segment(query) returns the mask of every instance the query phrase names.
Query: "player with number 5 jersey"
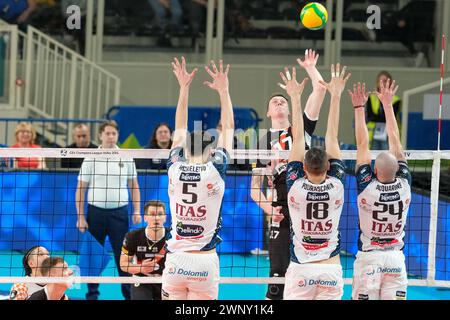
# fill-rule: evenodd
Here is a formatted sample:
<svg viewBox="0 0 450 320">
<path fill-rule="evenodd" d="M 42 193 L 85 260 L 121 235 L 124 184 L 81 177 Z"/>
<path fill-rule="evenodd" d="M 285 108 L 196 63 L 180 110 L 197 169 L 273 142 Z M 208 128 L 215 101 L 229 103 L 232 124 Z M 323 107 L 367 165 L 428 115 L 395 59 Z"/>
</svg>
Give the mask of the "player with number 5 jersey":
<svg viewBox="0 0 450 320">
<path fill-rule="evenodd" d="M 340 245 L 339 223 L 344 201 L 345 166 L 342 160 L 338 139 L 340 99 L 346 83 L 351 75 L 345 73 L 346 66 L 342 70 L 338 63 L 336 68 L 332 64 L 331 69 L 332 80 L 328 83 L 320 82 L 331 94 L 330 105 L 325 142 L 326 150 L 314 147 L 305 152 L 305 141 L 303 123 L 301 115 L 301 97 L 306 79 L 299 85 L 296 80 L 296 69 L 292 70 L 293 75 L 292 80 L 281 73 L 287 92 L 292 100 L 293 112 L 293 143 L 287 168 L 286 180 L 292 240 L 291 249 L 291 261 L 286 274 L 284 299 L 307 300 L 340 300 L 343 293 L 343 275 L 339 257 Z"/>
<path fill-rule="evenodd" d="M 398 88 L 394 82 L 387 78 L 386 82 L 381 81 L 378 96 L 383 106 L 386 119 L 386 128 L 389 144 L 389 152 L 382 152 L 377 156 L 373 171 L 371 165 L 371 156 L 369 148 L 369 141 L 364 108 L 369 95 L 365 90 L 365 84 L 358 83 L 349 93 L 352 99 L 355 115 L 355 130 L 357 145 L 357 165 L 356 172 L 358 195 L 359 225 L 360 229 L 358 245 L 358 251 L 354 265 L 352 296 L 353 300 L 406 300 L 407 280 L 405 258 L 403 251 L 404 244 L 403 239 L 405 234 L 404 229 L 411 200 L 411 175 L 408 168 L 399 136 L 399 131 L 392 104 L 393 98 Z"/>
<path fill-rule="evenodd" d="M 228 80 L 229 64 L 224 68 L 222 59 L 218 66 L 211 60 L 212 71 L 206 66 L 206 70 L 213 80 L 204 82 L 206 86 L 218 92 L 220 98 L 222 130 L 218 138 L 217 145 L 213 148 L 213 138 L 205 132 L 197 131 L 187 134 L 187 112 L 189 87 L 198 69 L 190 73 L 186 72 L 186 63 L 183 56 L 181 63 L 175 57 L 172 67 L 180 86 L 180 92 L 176 114 L 176 125 L 172 147 L 167 165 L 168 169 L 170 206 L 172 217 L 172 225 L 167 245 L 166 267 L 163 272 L 162 281 L 162 298 L 176 300 L 210 300 L 218 298 L 219 275 L 219 260 L 215 248 L 221 241 L 218 234 L 221 227 L 221 209 L 225 188 L 224 180 L 229 159 L 228 151 L 232 149 L 234 130 L 234 118 L 231 100 L 228 88 Z"/>
</svg>

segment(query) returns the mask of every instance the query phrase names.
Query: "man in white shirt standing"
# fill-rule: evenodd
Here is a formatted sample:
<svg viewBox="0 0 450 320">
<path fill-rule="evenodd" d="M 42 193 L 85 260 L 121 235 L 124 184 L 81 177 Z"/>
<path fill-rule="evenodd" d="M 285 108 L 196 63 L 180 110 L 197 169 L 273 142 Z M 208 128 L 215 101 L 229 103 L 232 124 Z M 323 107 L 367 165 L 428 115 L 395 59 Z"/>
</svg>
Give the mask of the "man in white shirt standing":
<svg viewBox="0 0 450 320">
<path fill-rule="evenodd" d="M 78 216 L 77 227 L 83 234 L 87 229 L 100 244 L 104 245 L 106 236 L 108 236 L 113 250 L 119 276 L 129 276 L 120 269 L 120 259 L 122 243 L 125 235 L 129 231 L 128 208 L 129 200 L 128 187 L 130 191 L 134 209 L 132 217 L 134 225 L 141 223 L 140 204 L 140 193 L 134 159 L 98 159 L 86 158 L 83 163 L 78 178 L 78 184 L 76 192 L 76 205 Z M 113 121 L 107 121 L 99 127 L 99 136 L 102 149 L 118 149 L 117 144 L 119 133 L 117 124 Z M 88 284 L 88 292 L 85 297 L 91 301 L 99 298 L 98 284 Z M 125 299 L 130 300 L 130 286 L 122 283 L 122 293 Z M 85 214 L 85 197 L 86 189 L 88 193 L 87 218 Z"/>
</svg>

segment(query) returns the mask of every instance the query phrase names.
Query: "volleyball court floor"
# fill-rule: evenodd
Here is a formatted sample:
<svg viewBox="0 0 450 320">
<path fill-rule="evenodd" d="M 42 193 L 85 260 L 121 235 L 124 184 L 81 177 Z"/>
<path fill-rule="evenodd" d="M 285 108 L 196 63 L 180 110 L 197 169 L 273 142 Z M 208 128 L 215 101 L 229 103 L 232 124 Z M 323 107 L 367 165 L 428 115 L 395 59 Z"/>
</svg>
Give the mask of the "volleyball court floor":
<svg viewBox="0 0 450 320">
<path fill-rule="evenodd" d="M 246 255 L 238 254 L 226 254 L 220 255 L 221 273 L 221 277 L 267 277 L 269 270 L 269 261 L 267 256 Z M 219 300 L 264 300 L 267 285 L 263 284 L 221 284 L 219 290 Z M 0 254 L 0 277 L 11 276 L 23 276 L 23 270 L 21 267 L 23 253 L 16 251 L 12 252 L 2 251 Z M 409 286 L 407 296 L 408 300 L 450 300 L 450 289 L 441 288 L 419 287 Z M 120 288 L 120 284 L 100 284 L 100 300 L 119 300 L 123 299 Z M 354 257 L 348 256 L 341 256 L 341 260 L 344 271 L 344 277 L 351 279 Z M 68 296 L 72 299 L 84 299 L 87 288 L 87 284 L 81 284 L 78 288 L 74 288 L 67 291 Z M 54 256 L 63 256 L 70 265 L 75 265 L 77 257 L 75 253 L 52 252 Z M 115 276 L 115 265 L 112 258 L 101 276 Z M 0 298 L 8 295 L 11 284 L 0 284 Z M 343 300 L 349 300 L 351 297 L 351 285 L 345 285 L 344 290 Z"/>
</svg>

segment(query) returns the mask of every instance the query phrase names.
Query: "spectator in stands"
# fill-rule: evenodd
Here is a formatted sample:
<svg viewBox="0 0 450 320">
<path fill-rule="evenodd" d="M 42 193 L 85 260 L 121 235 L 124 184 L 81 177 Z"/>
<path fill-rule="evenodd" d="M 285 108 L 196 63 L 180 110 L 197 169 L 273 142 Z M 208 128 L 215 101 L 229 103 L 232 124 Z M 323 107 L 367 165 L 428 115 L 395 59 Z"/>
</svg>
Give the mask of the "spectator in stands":
<svg viewBox="0 0 450 320">
<path fill-rule="evenodd" d="M 435 27 L 434 22 L 434 17 L 436 5 L 435 1 L 431 0 L 412 0 L 397 12 L 387 17 L 383 22 L 382 27 L 378 32 L 388 36 L 394 35 L 395 39 L 401 42 L 408 50 L 412 56 L 415 56 L 415 67 L 419 67 L 422 63 L 426 55 L 426 50 L 417 50 L 415 46 L 415 42 L 420 41 L 433 41 L 434 37 L 434 31 Z"/>
<path fill-rule="evenodd" d="M 140 203 L 140 193 L 136 169 L 133 159 L 117 158 L 111 159 L 93 158 L 86 158 L 83 162 L 78 178 L 78 184 L 75 197 L 77 213 L 78 214 L 77 227 L 81 233 L 89 231 L 96 240 L 103 246 L 108 235 L 112 248 L 119 276 L 128 276 L 120 267 L 120 257 L 123 240 L 129 229 L 128 210 L 129 198 L 128 189 L 130 189 L 133 205 L 133 224 L 141 224 Z M 101 144 L 100 149 L 118 149 L 117 143 L 119 135 L 118 127 L 115 121 L 106 121 L 100 126 L 99 131 Z M 99 295 L 98 284 L 88 284 L 88 292 L 85 297 L 89 300 L 97 300 Z M 126 300 L 130 300 L 130 286 L 122 283 L 122 293 Z M 88 190 L 87 219 L 85 215 L 85 194 Z"/>
<path fill-rule="evenodd" d="M 148 0 L 155 14 L 154 23 L 162 29 L 162 34 L 158 41 L 158 46 L 167 47 L 171 47 L 170 34 L 175 30 L 181 27 L 182 21 L 182 9 L 179 0 Z M 171 18 L 169 24 L 167 21 L 167 13 L 170 12 Z"/>
<path fill-rule="evenodd" d="M 67 279 L 67 281 L 60 283 L 49 283 L 39 290 L 33 293 L 27 300 L 70 300 L 65 294 L 66 290 L 70 288 L 72 284 L 70 279 Z M 47 277 L 69 277 L 73 275 L 73 271 L 70 269 L 65 261 L 62 257 L 47 257 L 42 261 L 41 268 L 42 276 Z"/>
<path fill-rule="evenodd" d="M 145 149 L 171 149 L 172 143 L 171 137 L 172 131 L 167 123 L 158 123 L 154 130 L 151 138 Z M 142 169 L 166 169 L 166 159 L 140 159 L 137 162 L 137 168 Z"/>
<path fill-rule="evenodd" d="M 41 146 L 35 144 L 36 136 L 36 132 L 31 123 L 27 122 L 22 122 L 17 125 L 15 132 L 16 143 L 11 146 L 11 148 L 41 148 Z M 14 168 L 27 169 L 42 169 L 46 168 L 45 159 L 39 157 L 29 158 L 22 157 L 14 159 Z"/>
<path fill-rule="evenodd" d="M 98 146 L 91 142 L 90 131 L 88 125 L 81 123 L 74 126 L 72 133 L 73 143 L 67 146 L 67 148 L 98 148 Z M 80 168 L 83 162 L 83 158 L 61 158 L 61 168 Z"/>
<path fill-rule="evenodd" d="M 4 20 L 11 24 L 17 24 L 21 30 L 26 32 L 26 26 L 28 23 L 30 18 L 37 7 L 36 0 L 0 0 L 0 19 Z"/>
<path fill-rule="evenodd" d="M 367 102 L 366 111 L 366 121 L 369 134 L 370 150 L 386 150 L 389 148 L 387 138 L 385 127 L 386 127 L 386 121 L 384 112 L 384 108 L 376 93 L 371 93 Z M 388 79 L 393 80 L 393 79 L 390 73 L 386 71 L 382 71 L 377 75 L 376 86 L 376 91 L 380 92 L 380 83 L 385 84 Z M 400 98 L 396 95 L 394 95 L 392 104 L 393 104 L 394 113 L 398 121 L 401 108 L 401 103 Z"/>
<path fill-rule="evenodd" d="M 147 224 L 145 228 L 136 229 L 127 233 L 123 242 L 121 260 L 121 267 L 123 271 L 139 277 L 145 276 L 160 277 L 164 269 L 166 249 L 165 251 L 166 237 L 170 232 L 164 225 L 166 218 L 166 211 L 164 203 L 157 200 L 153 200 L 146 203 L 144 209 L 144 219 Z M 156 284 L 136 284 L 131 289 L 131 300 L 161 300 L 161 283 Z"/>
<path fill-rule="evenodd" d="M 38 277 L 42 276 L 41 267 L 44 260 L 50 256 L 48 251 L 45 247 L 39 246 L 34 246 L 27 251 L 24 256 L 22 260 L 23 265 L 26 277 Z M 45 285 L 34 283 L 16 283 L 11 287 L 9 300 L 26 300 L 34 293 L 42 289 Z"/>
<path fill-rule="evenodd" d="M 208 5 L 208 0 L 190 0 L 189 17 L 191 32 L 192 41 L 192 45 L 194 45 L 197 37 L 199 37 L 200 33 L 204 31 L 206 23 L 205 24 L 206 18 L 206 13 Z M 215 5 L 217 8 L 217 0 L 215 0 Z"/>
</svg>

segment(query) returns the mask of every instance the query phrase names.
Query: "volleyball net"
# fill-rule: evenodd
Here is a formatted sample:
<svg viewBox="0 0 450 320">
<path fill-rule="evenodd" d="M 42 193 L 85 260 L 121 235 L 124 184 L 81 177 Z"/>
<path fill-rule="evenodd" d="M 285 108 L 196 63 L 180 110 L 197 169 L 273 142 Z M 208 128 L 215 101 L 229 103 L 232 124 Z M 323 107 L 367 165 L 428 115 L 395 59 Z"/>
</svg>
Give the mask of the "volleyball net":
<svg viewBox="0 0 450 320">
<path fill-rule="evenodd" d="M 43 246 L 54 256 L 61 256 L 75 272 L 78 281 L 82 283 L 156 283 L 162 280 L 158 277 L 120 277 L 115 264 L 111 245 L 107 238 L 103 247 L 89 232 L 82 233 L 77 229 L 76 190 L 80 170 L 67 164 L 71 161 L 80 162 L 87 158 L 91 161 L 116 161 L 120 167 L 130 161 L 136 163 L 141 202 L 141 214 L 147 200 L 158 200 L 165 203 L 167 212 L 166 227 L 171 224 L 168 191 L 168 176 L 163 164 L 169 150 L 85 149 L 18 149 L 0 148 L 0 283 L 9 284 L 17 282 L 60 282 L 61 278 L 24 278 L 22 259 L 25 251 L 34 246 Z M 407 151 L 406 155 L 412 175 L 412 198 L 407 220 L 404 252 L 410 285 L 450 287 L 450 151 Z M 221 283 L 282 283 L 284 278 L 269 278 L 270 263 L 266 254 L 270 219 L 251 197 L 252 164 L 258 160 L 287 159 L 288 152 L 248 150 L 234 150 L 225 181 L 226 188 L 222 208 L 222 226 L 220 235 L 223 240 L 217 249 L 220 259 Z M 345 187 L 345 202 L 340 220 L 341 246 L 341 260 L 346 284 L 351 284 L 354 259 L 358 249 L 358 219 L 355 168 L 356 151 L 343 151 L 347 172 Z M 43 161 L 46 165 L 41 169 L 17 168 L 19 162 Z M 145 222 L 134 226 L 131 219 L 132 208 L 130 195 L 129 216 L 130 230 L 147 226 Z M 372 157 L 376 158 L 377 152 L 373 152 Z"/>
</svg>

